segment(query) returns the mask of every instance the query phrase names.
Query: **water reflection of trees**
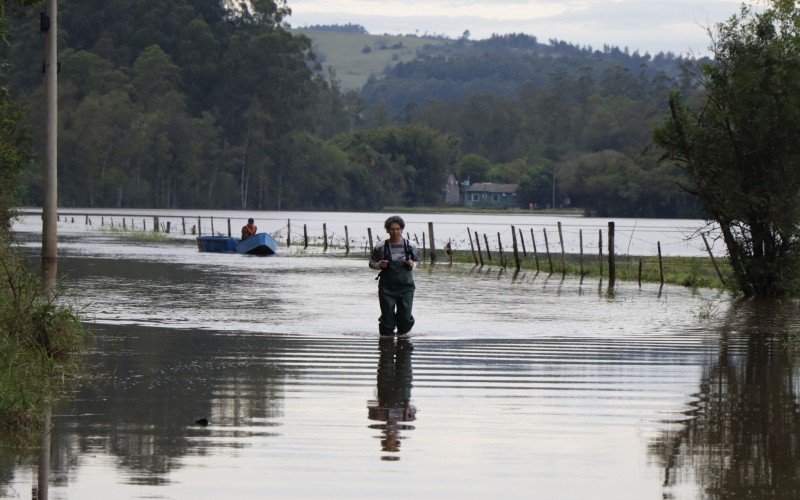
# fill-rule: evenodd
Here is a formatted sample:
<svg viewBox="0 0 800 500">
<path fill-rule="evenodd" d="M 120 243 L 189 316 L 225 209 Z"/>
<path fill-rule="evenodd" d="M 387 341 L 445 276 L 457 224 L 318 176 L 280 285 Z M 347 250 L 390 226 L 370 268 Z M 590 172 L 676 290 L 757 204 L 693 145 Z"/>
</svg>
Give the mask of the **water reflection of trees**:
<svg viewBox="0 0 800 500">
<path fill-rule="evenodd" d="M 81 389 L 62 411 L 62 423 L 54 428 L 52 439 L 52 484 L 67 484 L 71 470 L 86 456 L 105 454 L 116 457 L 116 467 L 127 472 L 129 483 L 155 485 L 169 482 L 169 472 L 179 466 L 184 456 L 205 454 L 210 446 L 242 446 L 245 441 L 227 440 L 222 444 L 213 438 L 246 436 L 254 418 L 270 420 L 278 414 L 283 396 L 283 372 L 270 360 L 270 352 L 281 348 L 273 342 L 245 336 L 223 336 L 206 333 L 123 327 L 105 327 L 109 329 L 99 336 L 98 351 L 115 354 L 99 356 L 99 372 L 114 374 L 109 379 Z M 212 425 L 204 428 L 194 425 L 195 419 L 206 417 Z"/>
<path fill-rule="evenodd" d="M 745 302 L 733 307 L 723 327 L 718 355 L 704 368 L 696 408 L 686 415 L 690 417 L 678 431 L 665 432 L 650 446 L 651 453 L 659 459 L 664 469 L 664 486 L 668 488 L 695 480 L 705 495 L 713 498 L 730 497 L 786 497 L 797 498 L 800 494 L 800 416 L 798 412 L 797 353 L 792 332 L 797 332 L 798 314 L 797 304 Z"/>
<path fill-rule="evenodd" d="M 393 454 L 381 456 L 381 460 L 398 460 L 402 437 L 400 431 L 414 430 L 413 426 L 406 423 L 416 420 L 416 408 L 410 404 L 412 380 L 412 370 L 411 357 L 412 347 L 410 342 L 403 340 L 394 343 L 393 339 L 381 339 L 379 346 L 380 353 L 377 376 L 377 399 L 368 402 L 368 416 L 370 420 L 379 421 L 383 423 L 369 425 L 371 429 L 381 430 L 381 450 Z"/>
</svg>

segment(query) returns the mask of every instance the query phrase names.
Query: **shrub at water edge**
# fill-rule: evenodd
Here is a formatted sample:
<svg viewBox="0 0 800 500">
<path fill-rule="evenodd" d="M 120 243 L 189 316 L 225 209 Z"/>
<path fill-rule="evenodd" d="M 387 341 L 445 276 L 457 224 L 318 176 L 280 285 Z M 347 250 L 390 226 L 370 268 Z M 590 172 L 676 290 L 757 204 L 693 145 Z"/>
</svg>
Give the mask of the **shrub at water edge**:
<svg viewBox="0 0 800 500">
<path fill-rule="evenodd" d="M 0 348 L 0 434 L 17 433 L 21 430 L 29 430 L 38 426 L 47 404 L 62 392 L 77 370 L 75 356 L 83 347 L 89 335 L 75 312 L 71 308 L 58 304 L 57 298 L 49 299 L 44 292 L 41 281 L 28 270 L 26 264 L 4 240 L 0 245 Z"/>
</svg>

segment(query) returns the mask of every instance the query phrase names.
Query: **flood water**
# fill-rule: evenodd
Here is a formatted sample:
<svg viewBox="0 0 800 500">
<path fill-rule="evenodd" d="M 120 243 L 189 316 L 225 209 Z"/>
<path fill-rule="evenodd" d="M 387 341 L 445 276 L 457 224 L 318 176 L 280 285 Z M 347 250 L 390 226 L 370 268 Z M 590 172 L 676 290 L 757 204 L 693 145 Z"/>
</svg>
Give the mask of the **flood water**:
<svg viewBox="0 0 800 500">
<path fill-rule="evenodd" d="M 588 256 L 597 253 L 601 244 L 606 254 L 608 246 L 608 222 L 615 222 L 615 252 L 619 255 L 656 255 L 660 244 L 663 256 L 708 256 L 700 231 L 706 233 L 712 254 L 723 257 L 725 249 L 715 225 L 708 226 L 703 220 L 675 219 L 600 218 L 515 212 L 502 214 L 488 212 L 480 214 L 428 213 L 403 214 L 407 235 L 421 245 L 426 234 L 429 246 L 428 222 L 434 226 L 436 246 L 440 249 L 448 242 L 457 250 L 470 250 L 469 236 L 478 233 L 494 250 L 501 242 L 505 249 L 511 249 L 511 225 L 531 250 L 535 237 L 539 252 L 559 252 L 562 238 L 565 252 L 577 254 L 582 249 Z M 371 229 L 374 239 L 384 236 L 383 224 L 387 213 L 239 211 L 214 210 L 112 209 L 62 209 L 58 228 L 59 234 L 96 232 L 100 224 L 121 226 L 124 218 L 128 230 L 153 229 L 153 216 L 159 216 L 160 224 L 170 223 L 172 237 L 194 240 L 190 234 L 193 226 L 203 234 L 227 234 L 229 220 L 234 236 L 249 217 L 254 217 L 260 231 L 267 232 L 283 243 L 288 236 L 297 244 L 306 233 L 312 243 L 320 243 L 325 232 L 333 245 L 343 246 L 346 226 L 351 247 L 363 248 Z M 40 212 L 31 212 L 14 224 L 17 230 L 28 231 L 41 230 Z M 545 230 L 550 238 L 545 242 Z"/>
<path fill-rule="evenodd" d="M 416 269 L 415 332 L 407 342 L 378 342 L 376 282 L 364 259 L 292 254 L 269 258 L 199 253 L 191 243 L 143 244 L 120 235 L 96 232 L 61 236 L 59 270 L 71 292 L 68 300 L 82 310 L 96 337 L 86 361 L 99 376 L 53 407 L 49 468 L 37 467 L 36 459 L 5 457 L 0 463 L 0 495 L 28 499 L 41 473 L 47 477 L 50 498 L 488 498 L 660 498 L 797 497 L 800 492 L 800 431 L 796 336 L 800 329 L 797 303 L 737 303 L 717 292 L 621 282 L 614 297 L 607 297 L 604 282 L 440 264 Z M 39 244 L 34 233 L 20 233 L 22 249 L 34 258 Z"/>
</svg>

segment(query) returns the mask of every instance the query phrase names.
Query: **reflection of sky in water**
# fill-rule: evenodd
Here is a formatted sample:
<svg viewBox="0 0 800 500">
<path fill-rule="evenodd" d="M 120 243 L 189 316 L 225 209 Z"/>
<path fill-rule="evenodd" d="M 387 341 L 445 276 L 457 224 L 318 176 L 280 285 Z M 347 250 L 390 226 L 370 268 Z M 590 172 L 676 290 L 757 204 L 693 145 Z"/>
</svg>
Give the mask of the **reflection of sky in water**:
<svg viewBox="0 0 800 500">
<path fill-rule="evenodd" d="M 364 259 L 287 256 L 270 258 L 198 253 L 193 246 L 124 244 L 117 237 L 64 238 L 59 267 L 76 303 L 97 321 L 98 343 L 89 360 L 113 375 L 112 382 L 81 388 L 74 400 L 58 407 L 55 417 L 53 483 L 55 497 L 87 498 L 149 496 L 180 497 L 487 497 L 501 491 L 513 497 L 567 498 L 606 497 L 650 498 L 667 494 L 695 497 L 699 492 L 691 474 L 664 489 L 662 465 L 647 447 L 665 432 L 678 432 L 697 406 L 700 380 L 715 355 L 728 302 L 716 294 L 666 286 L 660 295 L 657 287 L 622 283 L 615 299 L 606 299 L 596 281 L 524 273 L 514 280 L 509 272 L 440 266 L 418 268 L 412 377 L 400 374 L 395 383 L 406 381 L 413 421 L 382 423 L 368 416 L 379 400 L 376 282 Z M 19 466 L 11 483 L 16 491 L 30 491 L 31 469 Z M 746 349 L 741 338 L 728 338 L 728 351 L 740 355 Z M 201 415 L 212 421 L 207 429 L 191 425 Z M 697 316 L 707 313 L 713 317 L 702 325 Z"/>
</svg>

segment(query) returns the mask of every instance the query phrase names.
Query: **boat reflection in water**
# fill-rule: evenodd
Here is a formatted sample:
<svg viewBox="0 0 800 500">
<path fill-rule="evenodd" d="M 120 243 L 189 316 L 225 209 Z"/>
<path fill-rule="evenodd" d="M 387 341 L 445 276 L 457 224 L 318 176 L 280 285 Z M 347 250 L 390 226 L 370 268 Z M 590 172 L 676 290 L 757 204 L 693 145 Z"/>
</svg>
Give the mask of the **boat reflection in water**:
<svg viewBox="0 0 800 500">
<path fill-rule="evenodd" d="M 377 400 L 368 401 L 368 419 L 383 423 L 370 425 L 370 429 L 377 429 L 383 431 L 380 437 L 382 451 L 393 454 L 381 456 L 381 460 L 399 460 L 400 443 L 403 438 L 399 431 L 414 430 L 414 426 L 408 424 L 416 419 L 416 408 L 410 404 L 412 381 L 412 370 L 411 355 L 413 348 L 412 344 L 407 340 L 399 340 L 396 345 L 392 337 L 385 339 L 381 339 L 379 345 L 380 354 L 377 375 Z"/>
</svg>

